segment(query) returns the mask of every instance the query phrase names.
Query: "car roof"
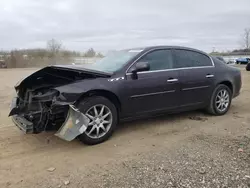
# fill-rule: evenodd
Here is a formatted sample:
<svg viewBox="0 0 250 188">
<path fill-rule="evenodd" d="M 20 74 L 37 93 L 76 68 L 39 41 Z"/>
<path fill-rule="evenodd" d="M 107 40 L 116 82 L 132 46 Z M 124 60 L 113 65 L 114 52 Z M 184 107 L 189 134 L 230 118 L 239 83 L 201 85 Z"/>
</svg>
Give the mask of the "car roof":
<svg viewBox="0 0 250 188">
<path fill-rule="evenodd" d="M 134 48 L 124 49 L 127 50 L 135 50 L 146 51 L 162 48 L 177 49 L 189 50 L 194 51 L 205 54 L 207 55 L 208 54 L 200 50 L 188 47 L 182 46 L 173 46 L 163 45 L 159 45 L 157 46 L 152 46 L 140 47 Z"/>
</svg>

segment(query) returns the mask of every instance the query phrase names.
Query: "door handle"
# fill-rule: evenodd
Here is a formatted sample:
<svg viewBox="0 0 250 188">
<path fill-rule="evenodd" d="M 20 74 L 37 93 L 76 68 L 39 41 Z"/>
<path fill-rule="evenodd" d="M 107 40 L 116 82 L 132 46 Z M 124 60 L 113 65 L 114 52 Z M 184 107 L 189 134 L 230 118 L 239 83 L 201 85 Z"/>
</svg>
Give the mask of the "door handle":
<svg viewBox="0 0 250 188">
<path fill-rule="evenodd" d="M 166 81 L 170 83 L 174 82 L 178 82 L 178 79 L 171 78 Z"/>
<path fill-rule="evenodd" d="M 207 74 L 206 77 L 207 78 L 211 78 L 215 76 L 211 74 Z"/>
</svg>

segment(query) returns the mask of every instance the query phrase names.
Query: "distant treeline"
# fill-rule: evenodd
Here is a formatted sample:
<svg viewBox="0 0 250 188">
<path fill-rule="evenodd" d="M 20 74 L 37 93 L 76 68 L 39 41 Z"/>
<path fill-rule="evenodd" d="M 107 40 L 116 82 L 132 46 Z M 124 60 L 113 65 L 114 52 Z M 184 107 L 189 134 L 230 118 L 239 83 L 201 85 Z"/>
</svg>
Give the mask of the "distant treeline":
<svg viewBox="0 0 250 188">
<path fill-rule="evenodd" d="M 41 67 L 49 65 L 58 64 L 69 64 L 74 62 L 74 58 L 92 58 L 96 57 L 100 58 L 104 56 L 100 53 L 96 53 L 94 49 L 91 48 L 85 52 L 81 52 L 65 50 L 61 49 L 57 51 L 54 51 L 50 49 L 26 49 L 20 50 L 4 51 L 0 51 L 0 58 L 1 64 L 5 64 L 8 68 L 15 68 L 36 67 Z"/>
<path fill-rule="evenodd" d="M 236 49 L 232 51 L 222 52 L 215 51 L 210 53 L 212 55 L 220 55 L 224 56 L 229 55 L 229 56 L 240 55 L 250 55 L 250 49 Z"/>
<path fill-rule="evenodd" d="M 47 42 L 47 48 L 29 49 L 16 50 L 6 51 L 0 51 L 0 68 L 2 67 L 13 68 L 36 67 L 41 67 L 49 65 L 60 64 L 68 64 L 73 63 L 75 58 L 92 58 L 96 57 L 100 58 L 104 56 L 100 53 L 98 53 L 92 48 L 88 49 L 86 52 L 82 52 L 66 50 L 62 47 L 62 43 L 61 42 L 54 39 L 52 39 Z"/>
<path fill-rule="evenodd" d="M 72 51 L 66 50 L 61 49 L 56 52 L 50 49 L 45 49 L 39 48 L 41 49 L 24 49 L 20 50 L 4 51 L 0 51 L 0 55 L 2 58 L 7 57 L 5 58 L 15 55 L 22 56 L 25 58 L 49 58 L 57 56 L 64 57 L 103 57 L 103 56 L 100 52 L 98 53 L 92 48 L 91 48 L 85 52 Z"/>
</svg>

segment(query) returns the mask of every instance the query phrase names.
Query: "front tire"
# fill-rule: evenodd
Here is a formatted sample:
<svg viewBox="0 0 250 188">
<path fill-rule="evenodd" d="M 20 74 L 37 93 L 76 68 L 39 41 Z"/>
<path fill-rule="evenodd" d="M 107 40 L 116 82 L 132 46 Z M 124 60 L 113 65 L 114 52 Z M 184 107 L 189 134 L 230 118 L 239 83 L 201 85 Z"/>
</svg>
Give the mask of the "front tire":
<svg viewBox="0 0 250 188">
<path fill-rule="evenodd" d="M 229 87 L 223 84 L 219 84 L 215 89 L 210 100 L 210 103 L 207 109 L 207 110 L 210 114 L 218 116 L 226 114 L 230 107 L 232 98 L 232 92 Z"/>
<path fill-rule="evenodd" d="M 107 98 L 100 96 L 92 96 L 81 101 L 78 106 L 79 110 L 84 114 L 90 119 L 90 122 L 85 132 L 78 137 L 81 142 L 88 145 L 93 145 L 101 143 L 109 139 L 112 135 L 116 127 L 117 123 L 117 110 L 114 104 L 107 99 Z"/>
</svg>

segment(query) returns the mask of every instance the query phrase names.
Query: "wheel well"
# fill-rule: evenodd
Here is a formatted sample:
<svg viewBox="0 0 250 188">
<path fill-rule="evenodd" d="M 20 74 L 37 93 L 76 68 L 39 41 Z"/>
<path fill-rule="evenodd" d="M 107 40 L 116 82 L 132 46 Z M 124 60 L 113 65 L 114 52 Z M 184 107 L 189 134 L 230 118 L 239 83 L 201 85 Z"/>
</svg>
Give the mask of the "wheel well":
<svg viewBox="0 0 250 188">
<path fill-rule="evenodd" d="M 121 110 L 121 104 L 119 98 L 113 93 L 109 91 L 105 90 L 90 90 L 92 91 L 88 91 L 88 92 L 83 94 L 78 100 L 79 101 L 86 97 L 97 96 L 102 96 L 108 99 L 114 104 L 117 109 L 118 112 L 122 111 Z"/>
<path fill-rule="evenodd" d="M 218 84 L 223 84 L 227 86 L 228 86 L 232 93 L 233 93 L 233 86 L 231 82 L 229 81 L 224 81 Z"/>
</svg>

